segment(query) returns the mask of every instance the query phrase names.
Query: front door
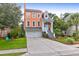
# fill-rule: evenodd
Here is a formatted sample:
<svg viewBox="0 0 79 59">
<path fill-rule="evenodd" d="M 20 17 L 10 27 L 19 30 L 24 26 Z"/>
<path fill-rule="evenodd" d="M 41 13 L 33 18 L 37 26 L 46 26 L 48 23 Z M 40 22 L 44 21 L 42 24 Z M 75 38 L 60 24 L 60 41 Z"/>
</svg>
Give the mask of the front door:
<svg viewBox="0 0 79 59">
<path fill-rule="evenodd" d="M 45 28 L 45 32 L 48 33 L 49 30 L 51 33 L 51 23 L 49 22 L 45 22 L 47 23 L 44 23 Z"/>
</svg>

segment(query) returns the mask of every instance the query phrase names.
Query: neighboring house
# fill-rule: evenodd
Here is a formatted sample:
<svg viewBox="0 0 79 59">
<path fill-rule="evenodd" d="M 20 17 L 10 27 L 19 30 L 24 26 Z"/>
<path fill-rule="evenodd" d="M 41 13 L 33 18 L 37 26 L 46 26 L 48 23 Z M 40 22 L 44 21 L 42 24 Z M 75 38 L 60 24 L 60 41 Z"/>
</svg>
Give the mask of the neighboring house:
<svg viewBox="0 0 79 59">
<path fill-rule="evenodd" d="M 72 36 L 73 34 L 74 32 L 75 34 L 76 29 L 74 24 L 73 26 L 69 27 L 66 32 L 66 34 Z M 78 25 L 78 29 L 79 31 L 79 27 Z"/>
<path fill-rule="evenodd" d="M 48 12 L 46 10 L 42 15 L 42 32 L 47 34 L 49 38 L 54 38 L 55 36 L 54 37 L 53 26 L 53 21 L 51 17 L 50 19 Z"/>
<path fill-rule="evenodd" d="M 75 25 L 73 25 L 67 29 L 66 34 L 72 36 L 73 34 L 76 30 L 76 29 Z M 67 16 L 64 20 L 65 20 L 66 23 L 69 19 L 69 17 L 72 15 Z M 79 31 L 79 27 L 78 25 L 78 29 Z"/>
</svg>

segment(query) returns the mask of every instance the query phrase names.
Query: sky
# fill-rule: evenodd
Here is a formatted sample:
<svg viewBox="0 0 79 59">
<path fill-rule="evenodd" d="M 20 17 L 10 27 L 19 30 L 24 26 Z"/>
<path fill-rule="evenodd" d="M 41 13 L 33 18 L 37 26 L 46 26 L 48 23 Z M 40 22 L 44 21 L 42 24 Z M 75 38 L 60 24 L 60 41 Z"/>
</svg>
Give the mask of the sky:
<svg viewBox="0 0 79 59">
<path fill-rule="evenodd" d="M 33 9 L 42 10 L 43 12 L 46 11 L 53 13 L 59 16 L 64 13 L 72 13 L 79 12 L 79 3 L 27 3 L 26 6 L 27 9 Z M 24 4 L 19 4 L 21 7 L 22 12 L 23 12 L 24 6 Z"/>
</svg>

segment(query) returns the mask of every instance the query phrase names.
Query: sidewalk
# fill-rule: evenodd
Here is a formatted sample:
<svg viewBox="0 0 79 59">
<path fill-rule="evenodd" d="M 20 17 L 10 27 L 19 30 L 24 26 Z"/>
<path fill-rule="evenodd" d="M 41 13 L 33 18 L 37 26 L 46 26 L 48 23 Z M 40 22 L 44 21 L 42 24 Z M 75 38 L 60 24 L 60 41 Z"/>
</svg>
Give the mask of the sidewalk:
<svg viewBox="0 0 79 59">
<path fill-rule="evenodd" d="M 27 45 L 28 49 L 28 53 L 27 53 L 23 55 L 30 56 L 63 56 L 68 55 L 66 56 L 73 55 L 79 55 L 79 48 L 76 48 L 72 46 L 65 45 L 61 43 L 54 41 L 48 40 L 50 39 L 40 38 L 28 38 L 27 42 L 28 40 Z"/>
<path fill-rule="evenodd" d="M 20 48 L 22 49 L 16 49 L 6 50 L 2 50 L 1 49 L 0 54 L 7 54 L 14 53 L 23 52 L 27 52 L 27 48 Z"/>
</svg>

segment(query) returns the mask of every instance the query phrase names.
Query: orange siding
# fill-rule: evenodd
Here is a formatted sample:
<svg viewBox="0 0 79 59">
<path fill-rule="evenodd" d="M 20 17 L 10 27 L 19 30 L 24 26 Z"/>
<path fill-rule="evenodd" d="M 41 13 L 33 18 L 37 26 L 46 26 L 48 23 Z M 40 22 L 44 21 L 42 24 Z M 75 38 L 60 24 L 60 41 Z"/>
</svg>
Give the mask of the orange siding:
<svg viewBox="0 0 79 59">
<path fill-rule="evenodd" d="M 42 17 L 40 18 L 37 17 L 35 18 L 32 17 L 32 12 L 30 12 L 30 27 L 33 27 L 33 21 L 35 21 L 35 27 L 38 27 L 38 21 L 40 21 L 40 27 L 42 27 Z M 36 13 L 38 13 L 37 11 Z M 40 11 L 40 13 L 41 13 L 41 12 Z"/>
<path fill-rule="evenodd" d="M 30 27 L 32 27 L 32 12 L 29 13 L 31 13 L 30 16 Z"/>
</svg>

